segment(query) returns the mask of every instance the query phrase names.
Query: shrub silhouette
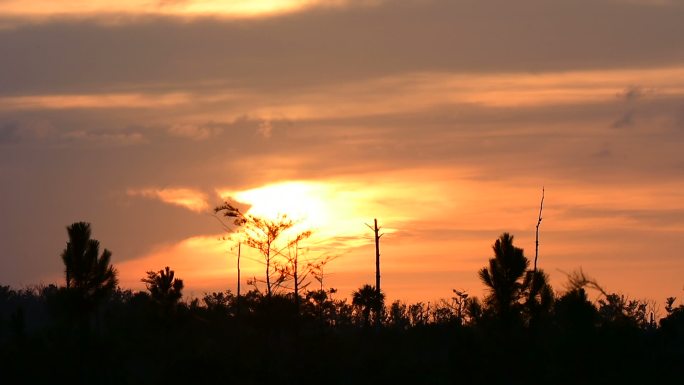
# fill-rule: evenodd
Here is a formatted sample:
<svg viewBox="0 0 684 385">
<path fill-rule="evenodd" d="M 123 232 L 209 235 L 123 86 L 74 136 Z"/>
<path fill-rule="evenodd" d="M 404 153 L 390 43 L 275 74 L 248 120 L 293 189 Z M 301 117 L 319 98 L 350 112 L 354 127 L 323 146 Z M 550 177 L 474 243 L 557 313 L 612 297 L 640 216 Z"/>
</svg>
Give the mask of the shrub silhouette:
<svg viewBox="0 0 684 385">
<path fill-rule="evenodd" d="M 384 304 L 384 293 L 378 293 L 375 287 L 368 284 L 366 284 L 352 294 L 352 305 L 357 308 L 358 312 L 360 313 L 363 325 L 369 326 L 372 320 L 378 324 L 381 320 Z"/>
<path fill-rule="evenodd" d="M 163 269 L 159 271 L 148 271 L 146 278 L 141 279 L 145 284 L 153 300 L 165 307 L 174 307 L 182 297 L 182 290 L 184 286 L 182 279 L 174 278 L 175 272 L 167 266 Z"/>
<path fill-rule="evenodd" d="M 512 384 L 543 383 L 681 383 L 681 358 L 684 351 L 684 307 L 669 299 L 659 328 L 646 326 L 645 302 L 629 300 L 619 295 L 603 295 L 598 307 L 589 300 L 583 285 L 575 286 L 556 298 L 543 275 L 533 275 L 521 249 L 513 247 L 513 237 L 505 233 L 494 243 L 494 256 L 487 267 L 478 272 L 490 291 L 482 303 L 475 297 L 459 297 L 462 302 L 394 302 L 384 314 L 384 295 L 368 284 L 352 293 L 352 303 L 331 298 L 335 290 L 306 292 L 298 312 L 293 294 L 261 293 L 256 289 L 244 294 L 243 314 L 237 318 L 237 297 L 228 291 L 208 294 L 186 305 L 181 302 L 183 283 L 169 267 L 148 273 L 143 279 L 150 293 L 116 290 L 96 303 L 103 327 L 83 338 L 73 338 L 73 319 L 56 318 L 52 308 L 66 309 L 65 294 L 90 293 L 89 301 L 94 301 L 112 280 L 93 279 L 110 270 L 108 253 L 101 253 L 90 240 L 89 226 L 76 225 L 62 257 L 68 270 L 68 289 L 50 286 L 16 290 L 0 285 L 0 378 L 8 383 L 92 383 L 109 384 L 132 383 L 314 383 L 337 384 L 361 383 Z M 97 269 L 88 270 L 75 262 L 84 260 L 97 261 Z M 389 327 L 369 329 L 376 321 L 386 321 Z M 503 316 L 519 324 L 501 324 Z M 544 319 L 550 322 L 533 324 L 534 319 Z"/>
</svg>

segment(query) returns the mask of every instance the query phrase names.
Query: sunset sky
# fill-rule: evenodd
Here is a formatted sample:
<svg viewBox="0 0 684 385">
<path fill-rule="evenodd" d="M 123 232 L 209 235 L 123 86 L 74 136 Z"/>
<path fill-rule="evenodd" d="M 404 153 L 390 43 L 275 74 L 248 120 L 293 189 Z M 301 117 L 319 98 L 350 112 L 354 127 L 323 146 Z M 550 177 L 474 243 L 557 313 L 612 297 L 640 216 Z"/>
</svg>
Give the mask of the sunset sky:
<svg viewBox="0 0 684 385">
<path fill-rule="evenodd" d="M 66 226 L 76 221 L 92 222 L 93 236 L 112 252 L 122 288 L 142 289 L 144 272 L 170 266 L 186 284 L 185 295 L 201 296 L 205 291 L 235 290 L 235 248 L 211 210 L 229 196 L 262 217 L 286 213 L 314 231 L 308 252 L 338 255 L 326 268 L 325 286 L 338 288 L 340 299 L 374 278 L 374 248 L 367 224 L 377 217 L 384 230 L 381 247 L 383 288 L 389 300 L 428 301 L 451 296 L 454 288 L 481 296 L 484 290 L 476 274 L 492 255 L 491 245 L 502 232 L 511 232 L 530 260 L 534 258 L 534 239 L 542 187 L 546 192 L 538 265 L 550 275 L 555 291 L 563 291 L 566 272 L 581 268 L 609 290 L 636 298 L 663 301 L 664 297 L 684 295 L 684 0 L 207 0 L 0 0 L 0 285 L 64 284 L 61 252 L 67 240 Z M 246 260 L 242 280 L 263 273 L 260 265 Z"/>
</svg>

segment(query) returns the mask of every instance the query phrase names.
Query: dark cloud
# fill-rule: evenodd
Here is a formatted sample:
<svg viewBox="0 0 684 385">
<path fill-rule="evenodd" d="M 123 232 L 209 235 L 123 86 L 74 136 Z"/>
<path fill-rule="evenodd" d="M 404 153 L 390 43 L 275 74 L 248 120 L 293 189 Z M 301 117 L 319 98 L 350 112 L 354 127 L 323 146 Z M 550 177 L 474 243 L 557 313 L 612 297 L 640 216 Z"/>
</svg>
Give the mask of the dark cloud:
<svg viewBox="0 0 684 385">
<path fill-rule="evenodd" d="M 674 119 L 675 123 L 675 127 L 684 132 L 684 105 L 679 106 L 681 107 L 675 108 L 675 117 Z"/>
<path fill-rule="evenodd" d="M 610 125 L 614 128 L 621 128 L 630 127 L 634 126 L 635 122 L 635 116 L 636 114 L 635 109 L 630 109 L 627 111 L 621 116 Z"/>
<path fill-rule="evenodd" d="M 235 88 L 260 87 L 272 90 L 326 83 L 334 84 L 347 81 L 407 72 L 432 71 L 498 72 L 503 71 L 537 72 L 599 68 L 673 65 L 684 61 L 680 36 L 684 36 L 684 6 L 652 6 L 610 1 L 567 0 L 550 2 L 541 0 L 509 1 L 435 1 L 390 1 L 376 7 L 320 9 L 274 18 L 243 20 L 197 19 L 193 21 L 154 17 L 139 17 L 125 23 L 110 25 L 88 20 L 59 20 L 28 24 L 15 29 L 0 30 L 0 51 L 8 53 L 0 63 L 0 93 L 7 95 L 148 87 L 152 89 L 200 87 L 197 82 L 219 82 Z"/>
<path fill-rule="evenodd" d="M 17 142 L 20 138 L 20 133 L 18 125 L 14 122 L 8 122 L 0 125 L 0 143 Z"/>
<path fill-rule="evenodd" d="M 624 90 L 616 95 L 617 97 L 626 101 L 627 102 L 632 102 L 645 96 L 647 92 L 643 87 L 639 86 L 629 86 Z"/>
</svg>

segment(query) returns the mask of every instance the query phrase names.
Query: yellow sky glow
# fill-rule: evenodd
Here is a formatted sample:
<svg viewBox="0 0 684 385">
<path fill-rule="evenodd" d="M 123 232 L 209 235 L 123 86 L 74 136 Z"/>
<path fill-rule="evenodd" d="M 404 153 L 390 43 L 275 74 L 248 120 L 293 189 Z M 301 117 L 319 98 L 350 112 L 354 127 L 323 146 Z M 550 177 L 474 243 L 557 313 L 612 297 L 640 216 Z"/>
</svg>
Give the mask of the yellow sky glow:
<svg viewBox="0 0 684 385">
<path fill-rule="evenodd" d="M 297 224 L 290 232 L 292 234 L 308 230 L 314 232 L 310 242 L 319 246 L 337 242 L 341 239 L 346 247 L 355 247 L 368 243 L 368 230 L 364 223 L 372 220 L 372 216 L 381 216 L 391 221 L 399 221 L 407 219 L 402 214 L 382 206 L 378 199 L 389 186 L 376 187 L 341 181 L 323 181 L 319 182 L 307 181 L 285 181 L 240 191 L 220 190 L 216 192 L 224 199 L 230 199 L 250 205 L 247 214 L 273 219 L 284 213 Z M 406 195 L 410 194 L 411 189 L 407 185 L 403 190 Z"/>
<path fill-rule="evenodd" d="M 333 180 L 289 180 L 243 189 L 217 189 L 217 195 L 251 205 L 246 213 L 269 218 L 284 214 L 300 223 L 285 238 L 299 231 L 312 230 L 314 235 L 305 243 L 310 257 L 323 254 L 340 255 L 325 271 L 330 274 L 326 286 L 338 288 L 344 296 L 363 283 L 372 282 L 374 269 L 372 232 L 365 226 L 377 216 L 387 236 L 383 238 L 383 281 L 391 290 L 391 297 L 409 300 L 425 300 L 426 293 L 441 293 L 447 297 L 453 288 L 480 287 L 475 272 L 485 264 L 491 253 L 491 243 L 504 230 L 516 235 L 516 244 L 524 248 L 528 257 L 534 256 L 534 228 L 538 211 L 540 188 L 538 181 L 521 180 L 516 184 L 471 180 L 465 170 L 454 171 L 417 169 L 393 173 L 354 175 Z M 550 239 L 561 233 L 606 228 L 640 230 L 644 225 L 620 213 L 625 208 L 649 210 L 663 206 L 673 209 L 684 209 L 679 195 L 667 193 L 684 189 L 682 183 L 674 182 L 664 190 L 648 186 L 605 186 L 598 190 L 592 186 L 547 185 L 541 248 L 544 267 L 559 291 L 565 279 L 564 271 L 570 271 L 591 262 L 591 273 L 609 287 L 629 292 L 631 288 L 609 274 L 615 267 L 596 258 L 633 247 L 632 243 L 611 244 L 592 242 L 575 245 Z M 117 264 L 125 287 L 143 288 L 139 280 L 149 268 L 161 269 L 168 264 L 197 289 L 235 288 L 235 247 L 237 240 L 217 229 L 217 233 L 190 238 L 174 244 L 164 245 L 133 260 Z M 182 206 L 197 212 L 210 212 L 206 194 L 183 188 L 131 190 L 130 195 L 158 199 L 169 204 Z M 263 268 L 255 251 L 243 248 L 243 279 L 262 276 Z M 653 230 L 679 231 L 683 229 L 661 227 L 667 225 L 651 224 Z M 586 259 L 564 259 L 569 252 L 585 255 Z M 567 211 L 574 209 L 587 210 L 583 218 Z M 406 283 L 403 277 L 411 271 L 416 282 Z M 446 276 L 434 281 L 428 278 L 440 274 Z M 512 210 L 510 202 L 518 202 L 517 209 Z"/>
</svg>

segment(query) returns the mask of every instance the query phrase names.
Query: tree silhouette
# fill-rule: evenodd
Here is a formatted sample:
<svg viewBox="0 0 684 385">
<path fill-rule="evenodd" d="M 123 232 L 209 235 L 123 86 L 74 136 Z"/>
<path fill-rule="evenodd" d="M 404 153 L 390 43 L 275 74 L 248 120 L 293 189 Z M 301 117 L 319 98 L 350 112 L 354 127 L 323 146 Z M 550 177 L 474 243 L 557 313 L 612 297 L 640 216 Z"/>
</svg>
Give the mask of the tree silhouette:
<svg viewBox="0 0 684 385">
<path fill-rule="evenodd" d="M 110 263 L 112 253 L 106 249 L 100 255 L 99 248 L 100 244 L 97 240 L 91 239 L 91 228 L 89 223 L 83 222 L 77 222 L 67 227 L 69 239 L 61 255 L 65 266 L 66 284 L 67 289 L 77 294 L 78 298 L 91 306 L 113 292 L 117 284 L 117 272 Z"/>
<path fill-rule="evenodd" d="M 589 300 L 586 292 L 584 288 L 580 287 L 571 290 L 562 295 L 554 304 L 554 314 L 557 325 L 565 332 L 581 332 L 586 333 L 594 327 L 598 319 L 598 313 L 596 308 Z"/>
<path fill-rule="evenodd" d="M 508 233 L 503 233 L 495 242 L 493 246 L 494 258 L 489 259 L 489 267 L 482 268 L 479 272 L 479 276 L 482 281 L 488 288 L 490 293 L 486 298 L 486 303 L 492 307 L 497 315 L 503 320 L 510 321 L 520 314 L 521 309 L 518 302 L 523 293 L 524 286 L 522 280 L 529 265 L 529 260 L 524 256 L 523 249 L 513 246 L 513 236 Z"/>
<path fill-rule="evenodd" d="M 184 285 L 182 280 L 174 277 L 176 273 L 167 266 L 164 269 L 157 272 L 148 270 L 146 278 L 140 280 L 145 283 L 148 290 L 154 300 L 166 307 L 171 307 L 175 306 L 182 296 L 182 290 Z"/>
<path fill-rule="evenodd" d="M 360 311 L 363 323 L 365 326 L 369 326 L 371 322 L 371 314 L 376 323 L 379 323 L 382 314 L 382 310 L 384 303 L 384 293 L 378 293 L 375 287 L 368 284 L 366 284 L 352 294 L 352 305 Z"/>
<path fill-rule="evenodd" d="M 320 283 L 320 291 L 324 292 L 323 287 L 324 272 L 323 271 L 326 264 L 338 257 L 334 255 L 308 253 L 310 249 L 300 247 L 300 243 L 310 237 L 312 233 L 311 231 L 305 231 L 296 235 L 295 239 L 290 239 L 287 243 L 287 252 L 280 252 L 281 259 L 276 262 L 276 270 L 280 272 L 279 276 L 281 280 L 279 286 L 285 289 L 292 291 L 296 308 L 300 311 L 302 293 L 304 293 L 312 282 L 311 277 Z"/>
<path fill-rule="evenodd" d="M 250 247 L 258 251 L 262 258 L 262 262 L 265 267 L 265 277 L 263 281 L 266 285 L 268 298 L 272 296 L 274 289 L 278 287 L 288 278 L 286 269 L 278 268 L 275 263 L 276 258 L 285 256 L 284 252 L 300 241 L 310 236 L 311 232 L 307 231 L 295 236 L 294 240 L 280 246 L 277 241 L 284 232 L 292 228 L 296 223 L 285 214 L 281 214 L 275 219 L 269 219 L 243 213 L 236 207 L 227 201 L 213 210 L 216 214 L 221 213 L 224 217 L 234 218 L 234 225 L 242 227 L 242 231 L 245 236 L 245 243 Z M 255 278 L 252 282 L 258 282 Z"/>
<path fill-rule="evenodd" d="M 522 286 L 523 291 L 522 295 L 525 300 L 523 309 L 527 318 L 528 322 L 532 323 L 538 320 L 543 316 L 551 313 L 554 300 L 554 293 L 548 281 L 548 277 L 542 269 L 535 269 L 537 270 L 527 271 Z"/>
</svg>

